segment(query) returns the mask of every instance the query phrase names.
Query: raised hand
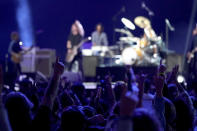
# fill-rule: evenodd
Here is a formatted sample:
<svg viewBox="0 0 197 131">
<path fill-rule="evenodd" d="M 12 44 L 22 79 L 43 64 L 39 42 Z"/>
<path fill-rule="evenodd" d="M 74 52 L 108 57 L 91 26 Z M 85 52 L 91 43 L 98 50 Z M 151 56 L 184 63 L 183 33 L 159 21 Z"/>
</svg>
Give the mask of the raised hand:
<svg viewBox="0 0 197 131">
<path fill-rule="evenodd" d="M 105 80 L 104 78 L 106 84 L 111 84 L 112 80 L 112 76 L 109 74 L 105 76 Z"/>
<path fill-rule="evenodd" d="M 145 80 L 147 76 L 148 75 L 146 75 L 142 73 L 140 73 L 140 74 L 136 76 L 137 81 L 139 85 L 143 85 Z"/>
<path fill-rule="evenodd" d="M 60 63 L 58 56 L 56 59 L 56 61 L 54 67 L 54 76 L 61 76 L 63 74 L 64 70 L 64 65 L 61 61 Z"/>
<path fill-rule="evenodd" d="M 126 69 L 127 75 L 128 73 L 130 78 L 128 79 L 131 79 L 132 82 L 135 82 L 136 81 L 136 77 L 132 67 L 130 66 L 126 66 Z"/>
<path fill-rule="evenodd" d="M 126 86 L 122 94 L 120 102 L 120 115 L 123 116 L 128 116 L 132 115 L 132 114 L 134 111 L 138 103 L 138 97 L 136 96 L 137 95 L 129 91 L 128 92 Z"/>
<path fill-rule="evenodd" d="M 177 77 L 179 69 L 179 65 L 175 65 L 173 68 L 167 81 L 169 83 L 176 83 L 177 79 Z"/>
<path fill-rule="evenodd" d="M 100 99 L 102 92 L 102 87 L 98 87 L 97 90 L 96 98 Z"/>
<path fill-rule="evenodd" d="M 162 65 L 162 60 L 160 60 L 160 65 L 158 67 L 158 73 L 163 74 L 164 74 L 167 68 L 166 67 L 163 63 Z"/>
<path fill-rule="evenodd" d="M 137 107 L 142 107 L 143 98 L 144 90 L 144 82 L 147 76 L 148 75 L 146 75 L 142 73 L 140 73 L 140 74 L 136 76 L 138 84 L 138 86 L 137 86 L 139 90 L 138 97 L 139 101 Z"/>
<path fill-rule="evenodd" d="M 52 109 L 54 101 L 57 95 L 59 83 L 60 77 L 64 71 L 64 64 L 60 62 L 59 63 L 59 59 L 57 56 L 56 61 L 54 67 L 54 72 L 47 88 L 45 91 L 45 94 L 43 98 L 42 97 L 42 101 L 41 105 L 43 105 L 47 106 L 51 109 Z"/>
<path fill-rule="evenodd" d="M 163 89 L 165 81 L 165 76 L 164 76 L 159 75 L 155 77 L 155 81 L 156 91 L 156 96 L 161 97 L 163 96 L 163 92 L 162 94 L 163 90 Z"/>
</svg>

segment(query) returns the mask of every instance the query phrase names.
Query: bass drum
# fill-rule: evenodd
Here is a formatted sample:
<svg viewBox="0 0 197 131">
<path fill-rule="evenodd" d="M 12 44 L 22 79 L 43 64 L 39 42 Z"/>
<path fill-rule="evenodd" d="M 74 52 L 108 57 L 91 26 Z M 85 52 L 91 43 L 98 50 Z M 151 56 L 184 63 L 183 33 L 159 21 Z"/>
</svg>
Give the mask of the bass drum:
<svg viewBox="0 0 197 131">
<path fill-rule="evenodd" d="M 142 62 L 144 54 L 143 51 L 138 47 L 129 47 L 125 48 L 122 52 L 122 60 L 124 64 L 129 65 L 133 65 L 138 64 L 141 60 Z"/>
</svg>

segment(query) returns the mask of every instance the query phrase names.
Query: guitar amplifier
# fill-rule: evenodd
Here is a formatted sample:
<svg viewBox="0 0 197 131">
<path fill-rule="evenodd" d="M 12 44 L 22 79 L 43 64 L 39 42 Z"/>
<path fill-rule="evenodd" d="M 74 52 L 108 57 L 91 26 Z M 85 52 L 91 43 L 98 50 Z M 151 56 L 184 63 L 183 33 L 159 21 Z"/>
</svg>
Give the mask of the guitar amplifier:
<svg viewBox="0 0 197 131">
<path fill-rule="evenodd" d="M 33 51 L 29 53 L 24 55 L 23 57 L 23 61 L 19 64 L 21 64 L 22 72 L 25 73 L 34 73 L 39 71 L 40 72 L 46 76 L 46 77 L 50 77 L 51 74 L 53 69 L 52 66 L 53 68 L 53 63 L 55 62 L 56 56 L 56 51 L 51 49 L 36 49 L 38 50 L 33 50 Z"/>
<path fill-rule="evenodd" d="M 98 66 L 99 62 L 99 58 L 96 56 L 83 56 L 83 66 L 84 76 L 87 77 L 95 77 L 96 75 L 96 67 Z"/>
<path fill-rule="evenodd" d="M 56 51 L 51 49 L 41 49 L 43 50 L 36 51 L 35 62 L 35 69 L 36 73 L 38 71 L 44 74 L 46 77 L 50 77 L 53 70 L 53 63 L 55 63 L 56 57 Z"/>
<path fill-rule="evenodd" d="M 167 72 L 170 72 L 175 65 L 179 65 L 179 72 L 182 72 L 183 70 L 183 56 L 179 54 L 175 53 L 170 53 L 172 54 L 168 54 L 167 57 L 166 66 L 167 64 Z"/>
</svg>

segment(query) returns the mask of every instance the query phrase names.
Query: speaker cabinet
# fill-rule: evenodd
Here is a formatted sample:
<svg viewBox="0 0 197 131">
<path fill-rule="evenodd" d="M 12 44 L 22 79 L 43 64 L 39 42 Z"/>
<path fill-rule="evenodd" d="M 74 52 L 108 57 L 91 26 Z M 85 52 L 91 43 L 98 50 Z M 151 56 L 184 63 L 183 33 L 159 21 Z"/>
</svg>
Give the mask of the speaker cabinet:
<svg viewBox="0 0 197 131">
<path fill-rule="evenodd" d="M 56 51 L 51 49 L 36 49 L 32 51 L 27 54 L 26 53 L 23 57 L 23 61 L 19 64 L 21 64 L 22 72 L 25 73 L 34 73 L 38 71 L 45 75 L 46 77 L 50 77 L 50 76 L 52 72 L 53 63 L 55 62 L 56 56 Z"/>
<path fill-rule="evenodd" d="M 170 72 L 175 65 L 179 65 L 179 72 L 182 72 L 183 70 L 183 56 L 179 54 L 173 53 L 172 54 L 168 54 L 167 57 L 166 66 L 167 64 L 167 71 Z"/>
<path fill-rule="evenodd" d="M 98 66 L 99 62 L 98 63 L 99 58 L 96 56 L 83 56 L 83 66 L 84 76 L 87 77 L 95 77 L 96 75 L 96 67 Z"/>
<path fill-rule="evenodd" d="M 45 76 L 50 77 L 53 69 L 53 63 L 54 63 L 56 58 L 56 54 L 55 50 L 47 49 L 44 49 L 40 50 L 36 52 L 35 63 L 35 70 L 40 72 L 44 74 Z"/>
</svg>

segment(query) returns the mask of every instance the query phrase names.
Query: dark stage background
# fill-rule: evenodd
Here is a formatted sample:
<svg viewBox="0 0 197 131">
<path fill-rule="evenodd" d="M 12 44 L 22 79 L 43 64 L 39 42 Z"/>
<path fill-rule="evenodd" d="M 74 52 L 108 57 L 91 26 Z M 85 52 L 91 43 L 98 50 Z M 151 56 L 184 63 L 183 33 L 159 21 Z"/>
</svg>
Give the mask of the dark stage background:
<svg viewBox="0 0 197 131">
<path fill-rule="evenodd" d="M 111 45 L 112 45 L 113 27 L 114 23 L 116 27 L 123 27 L 120 21 L 120 17 L 126 17 L 133 21 L 136 16 L 142 15 L 148 17 L 147 12 L 141 8 L 141 4 L 142 0 L 29 0 L 29 4 L 31 8 L 31 11 L 34 29 L 35 31 L 39 30 L 43 30 L 43 33 L 35 36 L 37 46 L 44 48 L 53 48 L 57 50 L 57 54 L 63 58 L 65 53 L 65 46 L 68 34 L 70 30 L 71 23 L 76 19 L 80 20 L 84 26 L 86 32 L 86 36 L 89 36 L 98 22 L 102 22 L 105 27 L 106 32 Z M 153 27 L 157 33 L 165 35 L 165 18 L 168 18 L 172 24 L 176 28 L 175 32 L 170 32 L 170 40 L 169 45 L 170 49 L 174 50 L 179 53 L 183 53 L 184 51 L 187 31 L 193 0 L 143 0 L 151 10 L 152 9 L 156 15 L 151 18 Z M 0 43 L 1 47 L 0 56 L 1 60 L 3 59 L 8 47 L 10 40 L 9 35 L 12 30 L 17 30 L 17 24 L 15 14 L 15 10 L 16 0 L 0 0 Z M 123 13 L 118 17 L 116 22 L 113 22 L 112 18 L 123 6 L 127 7 L 126 8 L 126 12 Z M 138 28 L 132 32 L 139 37 L 142 33 L 142 30 Z"/>
</svg>

